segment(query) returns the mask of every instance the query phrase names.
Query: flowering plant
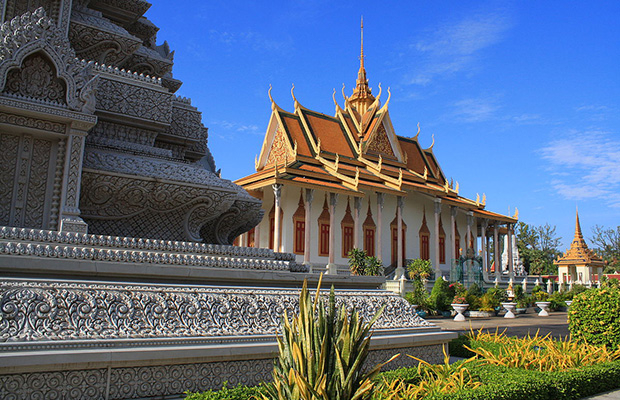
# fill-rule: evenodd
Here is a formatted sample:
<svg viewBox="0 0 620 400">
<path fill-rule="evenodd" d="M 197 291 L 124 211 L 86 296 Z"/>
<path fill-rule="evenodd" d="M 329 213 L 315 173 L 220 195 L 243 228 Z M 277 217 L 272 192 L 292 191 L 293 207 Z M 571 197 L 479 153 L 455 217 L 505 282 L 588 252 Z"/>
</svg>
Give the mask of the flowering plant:
<svg viewBox="0 0 620 400">
<path fill-rule="evenodd" d="M 466 292 L 464 285 L 459 282 L 455 282 L 449 285 L 449 286 L 454 292 L 457 296 L 462 295 L 464 295 Z"/>
<path fill-rule="evenodd" d="M 467 302 L 465 296 L 460 295 L 456 295 L 453 300 L 452 303 L 453 304 L 467 304 Z"/>
</svg>

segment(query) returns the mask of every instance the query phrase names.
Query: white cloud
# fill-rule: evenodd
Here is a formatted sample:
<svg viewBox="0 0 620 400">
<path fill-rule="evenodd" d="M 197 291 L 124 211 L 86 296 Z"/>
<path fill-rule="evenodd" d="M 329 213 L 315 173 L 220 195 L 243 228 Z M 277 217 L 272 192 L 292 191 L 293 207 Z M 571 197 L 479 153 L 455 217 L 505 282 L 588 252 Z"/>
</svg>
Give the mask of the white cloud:
<svg viewBox="0 0 620 400">
<path fill-rule="evenodd" d="M 420 40 L 410 45 L 410 49 L 414 50 L 416 54 L 416 69 L 409 74 L 406 81 L 411 84 L 426 85 L 439 76 L 449 75 L 470 68 L 477 60 L 483 50 L 499 42 L 505 33 L 512 25 L 504 13 L 497 12 L 470 16 L 456 23 L 447 23 L 430 33 L 428 37 Z"/>
<path fill-rule="evenodd" d="M 251 124 L 244 124 L 239 122 L 235 122 L 222 120 L 215 120 L 211 121 L 207 121 L 209 125 L 213 126 L 213 131 L 217 132 L 218 136 L 224 138 L 232 136 L 237 137 L 237 135 L 242 134 L 260 135 L 264 134 L 257 125 Z"/>
<path fill-rule="evenodd" d="M 467 122 L 480 122 L 489 120 L 495 118 L 495 112 L 500 108 L 494 99 L 486 98 L 467 98 L 454 103 L 454 115 Z"/>
<path fill-rule="evenodd" d="M 554 176 L 551 185 L 560 195 L 567 199 L 572 200 L 598 199 L 610 206 L 620 207 L 620 139 L 608 132 L 597 130 L 591 130 L 580 132 L 572 130 L 566 133 L 563 138 L 552 141 L 540 150 L 542 158 L 548 161 L 551 172 Z"/>
</svg>

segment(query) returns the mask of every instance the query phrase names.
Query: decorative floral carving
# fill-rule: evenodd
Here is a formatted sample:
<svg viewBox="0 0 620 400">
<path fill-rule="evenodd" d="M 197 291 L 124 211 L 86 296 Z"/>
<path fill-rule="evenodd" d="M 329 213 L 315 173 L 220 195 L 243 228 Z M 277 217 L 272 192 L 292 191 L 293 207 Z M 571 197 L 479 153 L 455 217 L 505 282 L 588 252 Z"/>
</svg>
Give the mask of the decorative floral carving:
<svg viewBox="0 0 620 400">
<path fill-rule="evenodd" d="M 286 136 L 286 135 L 282 128 L 279 125 L 276 129 L 275 135 L 270 151 L 266 165 L 272 165 L 276 164 L 283 165 L 286 160 L 293 161 L 295 156 Z"/>
<path fill-rule="evenodd" d="M 66 127 L 64 124 L 55 122 L 18 115 L 0 112 L 0 123 L 3 123 L 18 126 L 33 128 L 45 131 L 60 133 L 65 133 Z"/>
<path fill-rule="evenodd" d="M 127 83 L 108 79 L 102 75 L 96 92 L 97 104 L 97 109 L 100 110 L 118 113 L 164 123 L 170 123 L 172 106 L 171 107 L 172 95 L 169 93 Z"/>
<path fill-rule="evenodd" d="M 71 27 L 69 31 L 69 39 L 78 57 L 82 59 L 90 60 L 109 65 L 114 65 L 119 66 L 142 45 L 141 40 L 129 34 L 126 30 L 102 17 L 91 10 L 80 10 L 74 9 L 71 18 Z"/>
<path fill-rule="evenodd" d="M 65 203 L 65 206 L 72 208 L 77 209 L 78 205 L 78 196 L 80 188 L 80 176 L 82 168 L 82 151 L 84 139 L 83 137 L 75 135 L 71 135 L 68 140 L 68 149 L 67 156 L 70 157 L 69 169 L 67 172 L 67 191 Z"/>
<path fill-rule="evenodd" d="M 47 17 L 43 8 L 39 8 L 33 12 L 27 12 L 20 16 L 17 16 L 8 22 L 4 22 L 0 27 L 0 36 L 2 40 L 2 46 L 0 46 L 0 83 L 5 83 L 10 70 L 21 67 L 25 59 L 32 54 L 41 51 L 49 57 L 58 75 L 64 82 L 66 89 L 66 97 L 64 102 L 69 109 L 79 111 L 89 111 L 88 106 L 95 82 L 89 71 L 89 66 L 79 61 L 76 57 L 63 30 L 55 25 L 53 20 Z"/>
<path fill-rule="evenodd" d="M 368 151 L 374 152 L 378 154 L 383 154 L 387 155 L 394 156 L 394 153 L 390 142 L 387 136 L 385 128 L 383 124 L 381 124 L 373 136 L 368 146 Z"/>
<path fill-rule="evenodd" d="M 273 335 L 278 331 L 282 312 L 295 313 L 298 306 L 298 289 L 223 288 L 206 286 L 196 287 L 127 285 L 59 282 L 20 281 L 0 280 L 0 340 L 10 343 L 50 340 L 145 338 L 199 337 L 261 335 Z M 423 327 L 431 325 L 412 312 L 406 300 L 392 293 L 360 290 L 337 292 L 337 306 L 355 307 L 367 321 L 381 308 L 386 307 L 373 328 L 379 330 Z"/>
<path fill-rule="evenodd" d="M 60 2 L 59 0 L 8 0 L 6 7 L 5 19 L 10 20 L 15 17 L 17 17 L 27 12 L 34 12 L 39 7 L 44 8 L 50 17 L 55 20 L 57 19 Z"/>
<path fill-rule="evenodd" d="M 21 68 L 12 69 L 7 76 L 4 92 L 18 97 L 42 99 L 53 103 L 66 104 L 66 89 L 63 80 L 57 78 L 53 64 L 47 60 L 40 54 L 36 53 L 24 59 Z"/>
<path fill-rule="evenodd" d="M 0 134 L 0 147 L 2 150 L 0 153 L 0 224 L 5 225 L 11 225 L 10 218 L 10 213 L 12 201 L 16 170 L 16 164 L 18 156 L 20 139 L 17 135 Z"/>
<path fill-rule="evenodd" d="M 28 189 L 26 205 L 26 211 L 23 225 L 29 227 L 47 228 L 47 219 L 44 213 L 46 199 L 48 199 L 48 189 L 49 185 L 48 180 L 50 170 L 48 169 L 53 168 L 49 161 L 51 157 L 52 142 L 48 140 L 36 139 L 34 141 L 32 159 L 30 169 L 30 178 L 28 184 Z"/>
</svg>

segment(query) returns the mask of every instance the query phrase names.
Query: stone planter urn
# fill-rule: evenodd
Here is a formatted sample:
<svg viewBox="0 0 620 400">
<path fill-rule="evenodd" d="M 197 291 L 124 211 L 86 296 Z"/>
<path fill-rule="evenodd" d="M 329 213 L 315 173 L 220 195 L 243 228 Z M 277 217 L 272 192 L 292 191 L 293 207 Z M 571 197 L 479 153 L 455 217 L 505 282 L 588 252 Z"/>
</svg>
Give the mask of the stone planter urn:
<svg viewBox="0 0 620 400">
<path fill-rule="evenodd" d="M 467 320 L 463 314 L 467 309 L 469 305 L 470 304 L 466 304 L 454 303 L 456 304 L 451 304 L 452 307 L 457 313 L 453 320 L 455 321 L 462 322 Z"/>
<path fill-rule="evenodd" d="M 517 303 L 512 302 L 509 302 L 505 303 L 501 303 L 502 307 L 507 311 L 505 315 L 504 314 L 504 318 L 515 318 L 516 316 L 514 312 L 516 308 L 517 304 Z"/>
<path fill-rule="evenodd" d="M 549 316 L 548 309 L 549 311 L 550 302 L 542 301 L 540 302 L 536 302 L 536 305 L 541 309 L 539 313 L 538 312 L 538 316 L 542 317 L 546 317 Z"/>
</svg>

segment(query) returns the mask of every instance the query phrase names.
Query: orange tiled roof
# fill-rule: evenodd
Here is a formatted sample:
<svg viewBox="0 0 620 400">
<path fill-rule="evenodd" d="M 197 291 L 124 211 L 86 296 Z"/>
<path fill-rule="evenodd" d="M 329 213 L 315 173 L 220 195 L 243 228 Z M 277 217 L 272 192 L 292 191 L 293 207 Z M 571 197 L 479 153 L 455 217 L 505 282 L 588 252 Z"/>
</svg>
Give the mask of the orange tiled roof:
<svg viewBox="0 0 620 400">
<path fill-rule="evenodd" d="M 310 146 L 305 135 L 304 135 L 300 120 L 297 116 L 286 113 L 281 112 L 280 116 L 286 130 L 291 138 L 293 147 L 297 142 L 297 150 L 298 154 L 307 156 L 312 158 L 313 154 L 310 149 Z"/>
<path fill-rule="evenodd" d="M 316 140 L 321 140 L 321 150 L 353 158 L 357 158 L 352 147 L 351 147 L 343 128 L 339 121 L 335 118 L 312 112 L 302 110 L 311 131 Z"/>
</svg>

